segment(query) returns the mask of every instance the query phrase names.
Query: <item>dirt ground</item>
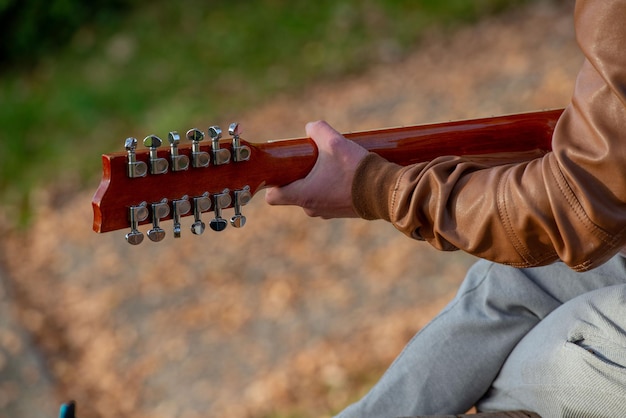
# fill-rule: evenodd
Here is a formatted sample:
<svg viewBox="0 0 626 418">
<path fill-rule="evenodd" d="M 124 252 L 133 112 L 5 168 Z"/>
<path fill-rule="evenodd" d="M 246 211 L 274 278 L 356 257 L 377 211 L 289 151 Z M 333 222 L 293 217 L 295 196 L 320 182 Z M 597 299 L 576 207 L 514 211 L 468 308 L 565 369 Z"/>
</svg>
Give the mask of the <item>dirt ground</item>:
<svg viewBox="0 0 626 418">
<path fill-rule="evenodd" d="M 412 336 L 449 301 L 473 258 L 460 252 L 441 253 L 401 235 L 389 223 L 354 220 L 323 221 L 306 217 L 299 209 L 268 207 L 258 195 L 245 209 L 249 223 L 242 229 L 173 239 L 131 247 L 124 240 L 125 231 L 97 235 L 91 231 L 91 199 L 94 190 L 56 194 L 46 190 L 38 193 L 39 210 L 29 231 L 2 231 L 0 262 L 0 417 L 55 416 L 60 401 L 76 399 L 80 417 L 187 418 L 223 416 L 236 417 L 325 417 L 339 411 L 369 388 Z M 326 119 L 342 132 L 494 115 L 566 106 L 582 59 L 575 43 L 571 15 L 573 3 L 544 1 L 444 35 L 432 33 L 404 60 L 383 62 L 358 76 L 310 87 L 296 95 L 276 98 L 247 114 L 231 115 L 244 126 L 246 139 L 256 142 L 303 135 L 303 124 L 312 119 Z"/>
</svg>

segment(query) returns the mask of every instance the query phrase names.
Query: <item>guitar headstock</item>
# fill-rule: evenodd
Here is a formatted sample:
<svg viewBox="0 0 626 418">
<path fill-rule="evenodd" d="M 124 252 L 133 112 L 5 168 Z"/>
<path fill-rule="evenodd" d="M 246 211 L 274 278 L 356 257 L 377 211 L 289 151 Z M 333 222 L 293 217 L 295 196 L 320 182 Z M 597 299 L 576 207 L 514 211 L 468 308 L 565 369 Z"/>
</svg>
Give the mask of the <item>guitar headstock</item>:
<svg viewBox="0 0 626 418">
<path fill-rule="evenodd" d="M 152 241 L 157 242 L 165 239 L 166 231 L 160 226 L 163 220 L 173 220 L 173 237 L 180 237 L 182 233 L 181 217 L 194 216 L 190 232 L 198 236 L 206 230 L 204 219 L 209 215 L 204 213 L 212 211 L 212 216 L 208 223 L 209 229 L 220 232 L 230 225 L 237 228 L 243 227 L 247 221 L 242 208 L 249 202 L 255 193 L 265 187 L 286 184 L 306 175 L 314 163 L 317 151 L 310 141 L 305 139 L 286 141 L 279 149 L 269 143 L 253 144 L 242 139 L 240 126 L 234 122 L 228 129 L 229 139 L 223 139 L 220 127 L 212 126 L 207 129 L 209 140 L 205 141 L 205 132 L 195 128 L 188 130 L 183 140 L 176 130 L 168 134 L 169 149 L 163 146 L 164 141 L 156 135 L 149 135 L 143 141 L 144 148 L 139 149 L 137 138 L 127 138 L 124 143 L 125 151 L 102 156 L 103 176 L 92 202 L 94 214 L 94 231 L 99 232 L 127 229 L 126 239 L 130 244 L 137 245 L 143 241 L 144 235 L 138 227 L 144 224 L 152 224 L 146 235 Z M 235 213 L 227 220 L 223 211 L 231 207 Z"/>
</svg>

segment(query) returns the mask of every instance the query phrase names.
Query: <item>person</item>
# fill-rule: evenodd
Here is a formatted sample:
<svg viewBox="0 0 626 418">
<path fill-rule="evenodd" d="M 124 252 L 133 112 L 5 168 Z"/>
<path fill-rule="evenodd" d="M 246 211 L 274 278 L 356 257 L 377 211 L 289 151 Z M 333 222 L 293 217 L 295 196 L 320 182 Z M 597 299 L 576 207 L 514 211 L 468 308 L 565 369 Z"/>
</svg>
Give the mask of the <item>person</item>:
<svg viewBox="0 0 626 418">
<path fill-rule="evenodd" d="M 521 409 L 533 411 L 544 417 L 626 417 L 626 258 L 619 253 L 626 244 L 626 52 L 626 0 L 577 0 L 573 13 L 577 41 L 585 58 L 575 84 L 572 99 L 554 129 L 551 153 L 527 162 L 487 167 L 458 156 L 445 156 L 403 168 L 348 141 L 323 120 L 307 124 L 306 131 L 320 149 L 317 162 L 307 177 L 284 187 L 268 189 L 265 199 L 271 205 L 300 205 L 308 215 L 324 218 L 351 217 L 388 220 L 404 234 L 443 250 L 460 249 L 481 258 L 468 273 L 457 294 L 450 304 L 412 339 L 369 393 L 339 414 L 340 418 L 394 417 L 416 415 L 465 413 L 472 405 L 483 411 Z"/>
</svg>

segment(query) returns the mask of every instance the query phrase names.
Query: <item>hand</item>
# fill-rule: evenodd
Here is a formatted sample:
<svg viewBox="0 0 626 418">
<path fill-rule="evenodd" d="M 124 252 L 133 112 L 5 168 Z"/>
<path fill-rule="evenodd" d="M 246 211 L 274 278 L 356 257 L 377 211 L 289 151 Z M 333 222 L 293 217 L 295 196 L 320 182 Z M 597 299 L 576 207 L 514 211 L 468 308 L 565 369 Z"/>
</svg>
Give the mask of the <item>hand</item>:
<svg viewBox="0 0 626 418">
<path fill-rule="evenodd" d="M 304 179 L 298 180 L 284 187 L 276 187 L 268 189 L 266 193 L 266 202 L 272 205 L 296 205 L 302 207 L 307 215 L 327 219 L 345 217 L 357 217 L 352 205 L 352 182 L 357 165 L 369 153 L 366 149 L 347 139 L 322 120 L 306 124 L 306 134 L 316 143 L 319 152 L 317 161 L 311 171 Z"/>
</svg>

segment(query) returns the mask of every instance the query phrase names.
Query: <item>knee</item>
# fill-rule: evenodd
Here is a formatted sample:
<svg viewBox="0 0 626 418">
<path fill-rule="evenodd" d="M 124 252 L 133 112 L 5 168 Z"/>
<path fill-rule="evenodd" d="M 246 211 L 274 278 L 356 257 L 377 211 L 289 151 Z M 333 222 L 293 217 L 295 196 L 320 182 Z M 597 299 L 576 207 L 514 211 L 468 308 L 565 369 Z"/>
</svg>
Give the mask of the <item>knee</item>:
<svg viewBox="0 0 626 418">
<path fill-rule="evenodd" d="M 542 416 L 622 416 L 626 408 L 626 396 L 623 389 L 626 385 L 626 316 L 622 313 L 626 302 L 626 284 L 596 290 L 570 300 L 550 314 L 530 331 L 517 345 L 503 366 L 489 393 L 481 402 L 483 408 L 490 409 L 513 405 L 538 412 Z"/>
<path fill-rule="evenodd" d="M 549 269 L 542 270 L 536 269 L 520 269 L 490 262 L 481 259 L 469 270 L 460 288 L 456 298 L 461 303 L 471 304 L 474 308 L 481 308 L 487 316 L 493 314 L 500 316 L 504 314 L 511 315 L 532 316 L 540 320 L 559 306 L 562 303 L 543 287 L 538 277 L 543 276 L 550 276 Z"/>
<path fill-rule="evenodd" d="M 619 367 L 626 375 L 626 316 L 623 309 L 626 305 L 626 285 L 617 285 L 596 290 L 575 299 L 564 305 L 564 314 L 572 318 L 573 323 L 568 333 L 567 342 L 575 347 L 583 349 L 582 355 L 589 361 L 599 362 L 605 365 Z"/>
</svg>

